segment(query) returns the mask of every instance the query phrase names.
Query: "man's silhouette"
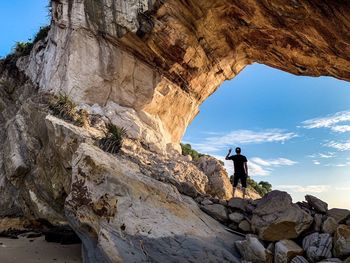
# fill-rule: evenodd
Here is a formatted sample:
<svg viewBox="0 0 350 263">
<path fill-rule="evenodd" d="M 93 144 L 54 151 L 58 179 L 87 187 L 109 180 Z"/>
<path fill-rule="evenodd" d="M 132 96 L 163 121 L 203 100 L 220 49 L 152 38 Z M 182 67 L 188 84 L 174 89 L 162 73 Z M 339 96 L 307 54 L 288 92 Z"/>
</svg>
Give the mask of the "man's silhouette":
<svg viewBox="0 0 350 263">
<path fill-rule="evenodd" d="M 236 155 L 234 155 L 230 156 L 232 149 L 229 149 L 227 156 L 224 158 L 227 160 L 233 160 L 234 166 L 233 187 L 233 198 L 235 194 L 235 189 L 238 185 L 238 181 L 240 180 L 243 188 L 243 198 L 245 198 L 246 194 L 247 181 L 248 173 L 247 158 L 243 155 L 241 155 L 241 148 L 238 147 L 235 149 Z"/>
</svg>

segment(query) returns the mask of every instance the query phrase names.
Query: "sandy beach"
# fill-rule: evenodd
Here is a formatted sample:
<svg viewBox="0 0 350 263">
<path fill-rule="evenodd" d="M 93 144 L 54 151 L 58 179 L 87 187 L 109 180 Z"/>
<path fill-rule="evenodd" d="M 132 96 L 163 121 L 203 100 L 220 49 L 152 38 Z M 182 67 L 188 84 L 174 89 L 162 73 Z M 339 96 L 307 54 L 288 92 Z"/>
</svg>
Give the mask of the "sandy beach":
<svg viewBox="0 0 350 263">
<path fill-rule="evenodd" d="M 18 239 L 0 238 L 0 262 L 3 263 L 47 263 L 51 262 L 64 263 L 78 263 L 82 262 L 81 255 L 81 245 L 62 245 L 55 243 L 50 243 L 45 241 L 45 237 L 42 236 L 37 238 L 29 238 L 21 237 Z"/>
</svg>

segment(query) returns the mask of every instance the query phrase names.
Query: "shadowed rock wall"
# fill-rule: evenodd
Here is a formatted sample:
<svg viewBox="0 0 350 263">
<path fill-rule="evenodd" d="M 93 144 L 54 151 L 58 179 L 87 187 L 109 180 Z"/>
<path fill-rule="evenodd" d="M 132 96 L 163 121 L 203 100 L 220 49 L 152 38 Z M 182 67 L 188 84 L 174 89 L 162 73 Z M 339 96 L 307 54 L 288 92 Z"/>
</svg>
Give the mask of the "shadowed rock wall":
<svg viewBox="0 0 350 263">
<path fill-rule="evenodd" d="M 199 105 L 218 88 L 224 80 L 234 78 L 246 65 L 256 62 L 265 64 L 294 74 L 314 76 L 327 75 L 346 80 L 350 78 L 349 67 L 350 45 L 350 5 L 345 1 L 299 1 L 275 0 L 271 1 L 185 0 L 150 1 L 86 0 L 58 0 L 52 2 L 53 12 L 52 27 L 46 48 L 33 53 L 28 67 L 23 65 L 27 73 L 42 89 L 66 92 L 79 102 L 98 105 L 99 110 L 106 115 L 119 115 L 113 121 L 129 128 L 129 136 L 142 141 L 155 151 L 162 152 L 174 148 L 178 149 L 178 144 L 186 128 L 198 112 Z"/>
</svg>

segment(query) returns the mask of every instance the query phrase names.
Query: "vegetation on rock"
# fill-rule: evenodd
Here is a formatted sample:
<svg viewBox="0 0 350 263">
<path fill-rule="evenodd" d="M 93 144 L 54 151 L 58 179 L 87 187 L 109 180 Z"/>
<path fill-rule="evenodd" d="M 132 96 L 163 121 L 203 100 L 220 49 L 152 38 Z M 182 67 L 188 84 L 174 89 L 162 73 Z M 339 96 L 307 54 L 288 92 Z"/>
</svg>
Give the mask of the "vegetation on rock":
<svg viewBox="0 0 350 263">
<path fill-rule="evenodd" d="M 248 188 L 254 189 L 256 191 L 263 197 L 263 196 L 272 191 L 272 186 L 269 182 L 263 181 L 261 181 L 258 183 L 254 180 L 252 178 L 248 177 L 247 180 Z"/>
<path fill-rule="evenodd" d="M 34 38 L 33 43 L 34 44 L 40 41 L 45 39 L 47 36 L 50 29 L 50 26 L 42 26 L 44 27 L 40 27 L 39 31 L 37 33 Z"/>
<path fill-rule="evenodd" d="M 5 59 L 6 61 L 11 62 L 22 56 L 26 56 L 29 55 L 32 49 L 36 43 L 46 38 L 50 29 L 50 26 L 43 26 L 42 28 L 41 26 L 39 30 L 34 37 L 32 42 L 30 38 L 28 42 L 16 42 L 16 44 L 13 48 L 13 49 L 12 53 L 8 55 Z"/>
<path fill-rule="evenodd" d="M 99 144 L 101 149 L 105 151 L 110 153 L 115 154 L 119 152 L 121 148 L 123 143 L 123 139 L 125 138 L 126 134 L 126 129 L 122 127 L 118 127 L 110 122 L 106 124 L 107 132 L 105 133 L 105 137 L 101 139 L 100 140 Z"/>
<path fill-rule="evenodd" d="M 192 148 L 190 144 L 185 144 L 181 143 L 182 155 L 186 156 L 189 155 L 192 157 L 192 160 L 196 161 L 201 157 L 205 155 L 203 154 L 202 154 L 193 149 Z"/>
<path fill-rule="evenodd" d="M 248 188 L 253 189 L 261 196 L 263 196 L 272 191 L 272 185 L 269 183 L 265 181 L 261 181 L 258 183 L 251 178 L 249 176 L 247 180 L 248 186 Z M 205 156 L 205 154 L 202 154 L 193 149 L 191 145 L 189 144 L 182 144 L 181 142 L 182 154 L 186 156 L 190 155 L 194 161 L 198 161 L 200 157 Z M 224 167 L 224 163 L 220 160 L 219 161 Z"/>
<path fill-rule="evenodd" d="M 84 110 L 79 110 L 77 109 L 77 105 L 75 103 L 69 96 L 65 94 L 60 93 L 57 95 L 53 95 L 49 100 L 49 108 L 54 116 L 58 117 L 71 122 L 78 126 L 85 126 L 88 122 L 88 113 Z"/>
</svg>

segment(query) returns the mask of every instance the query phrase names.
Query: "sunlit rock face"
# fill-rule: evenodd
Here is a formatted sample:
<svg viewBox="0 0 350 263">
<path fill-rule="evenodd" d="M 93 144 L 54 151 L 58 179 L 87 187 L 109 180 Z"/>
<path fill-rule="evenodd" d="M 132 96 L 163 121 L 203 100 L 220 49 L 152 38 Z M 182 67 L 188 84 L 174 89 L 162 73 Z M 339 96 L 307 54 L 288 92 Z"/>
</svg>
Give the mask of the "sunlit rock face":
<svg viewBox="0 0 350 263">
<path fill-rule="evenodd" d="M 281 238 L 296 238 L 311 226 L 313 210 L 292 204 L 288 194 L 271 194 L 261 201 L 245 201 L 240 199 L 222 200 L 231 198 L 231 186 L 219 161 L 206 157 L 197 164 L 175 151 L 186 128 L 198 112 L 198 107 L 224 80 L 232 78 L 250 63 L 259 62 L 294 73 L 314 76 L 327 75 L 349 80 L 349 42 L 350 8 L 342 1 L 221 1 L 203 0 L 197 1 L 53 0 L 52 5 L 52 23 L 48 38 L 35 44 L 30 56 L 0 61 L 0 231 L 13 228 L 24 229 L 30 224 L 44 221 L 53 225 L 70 224 L 83 240 L 84 261 L 89 262 L 164 262 L 170 259 L 177 262 L 240 262 L 233 244 L 240 237 L 228 232 L 228 228 L 248 232 L 253 231 L 265 240 L 275 241 Z M 127 128 L 128 134 L 119 157 L 102 152 L 96 145 L 104 133 L 100 126 L 80 127 L 51 115 L 48 105 L 48 94 L 39 91 L 64 92 L 93 116 Z M 220 219 L 227 228 L 203 212 L 222 213 Z M 340 240 L 336 252 L 341 256 L 349 255 Z M 350 216 L 346 215 L 336 222 L 342 224 L 348 222 Z M 277 195 L 287 205 L 281 208 Z M 327 215 L 337 214 L 328 210 Z"/>
<path fill-rule="evenodd" d="M 190 0 L 186 1 L 172 0 L 163 1 L 77 0 L 52 1 L 52 26 L 47 47 L 34 53 L 26 70 L 27 74 L 45 90 L 64 91 L 81 103 L 96 104 L 105 115 L 118 115 L 113 121 L 129 128 L 129 136 L 142 141 L 155 151 L 163 152 L 177 146 L 187 126 L 196 115 L 200 104 L 217 89 L 224 80 L 233 78 L 237 74 L 247 65 L 255 62 L 262 63 L 296 74 L 313 76 L 328 75 L 343 79 L 349 80 L 350 6 L 344 1 L 286 1 L 280 0 L 266 1 Z"/>
</svg>

